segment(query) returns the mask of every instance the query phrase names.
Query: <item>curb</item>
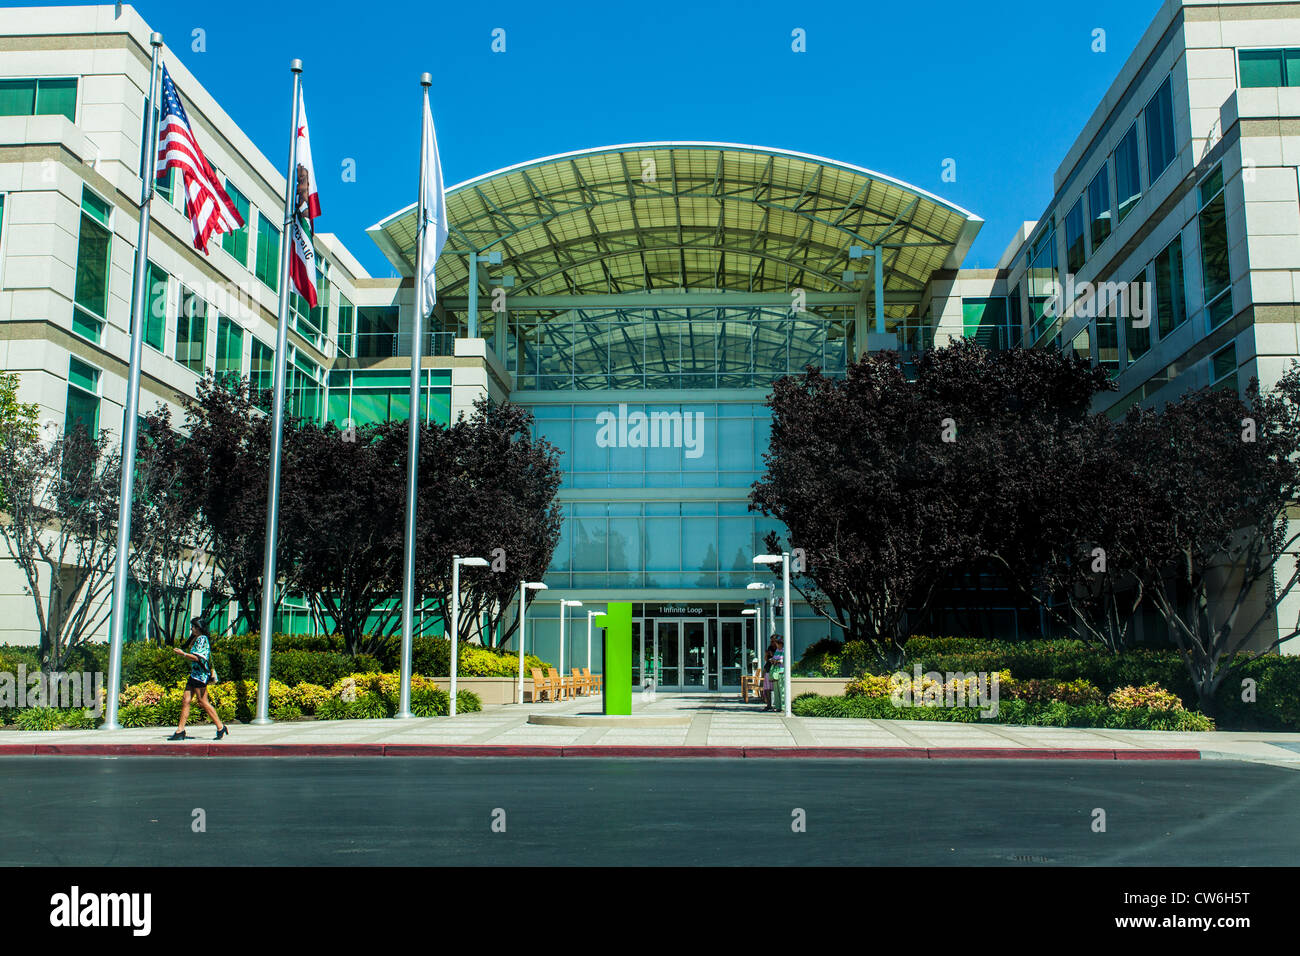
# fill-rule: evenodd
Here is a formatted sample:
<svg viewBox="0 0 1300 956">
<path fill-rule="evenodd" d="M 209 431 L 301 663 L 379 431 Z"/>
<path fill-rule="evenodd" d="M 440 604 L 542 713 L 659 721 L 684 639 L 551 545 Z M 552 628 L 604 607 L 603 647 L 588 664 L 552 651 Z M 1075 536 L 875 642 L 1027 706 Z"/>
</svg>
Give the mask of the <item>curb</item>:
<svg viewBox="0 0 1300 956">
<path fill-rule="evenodd" d="M 1200 760 L 1201 751 L 1189 749 L 1135 750 L 1040 748 L 780 747 L 710 746 L 587 746 L 388 744 L 251 744 L 179 743 L 171 744 L 0 744 L 0 756 L 71 756 L 280 757 L 516 757 L 798 759 L 1020 759 L 1132 761 L 1137 760 Z"/>
</svg>

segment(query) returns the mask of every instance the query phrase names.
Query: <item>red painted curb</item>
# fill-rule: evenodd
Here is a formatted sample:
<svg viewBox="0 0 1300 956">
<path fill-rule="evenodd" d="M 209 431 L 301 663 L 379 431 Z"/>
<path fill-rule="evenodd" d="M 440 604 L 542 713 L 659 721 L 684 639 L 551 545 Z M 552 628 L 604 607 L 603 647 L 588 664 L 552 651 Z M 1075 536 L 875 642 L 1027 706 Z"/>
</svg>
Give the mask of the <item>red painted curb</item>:
<svg viewBox="0 0 1300 956">
<path fill-rule="evenodd" d="M 379 757 L 384 755 L 384 744 L 375 744 L 354 743 L 333 745 L 325 744 L 212 744 L 209 748 L 209 756 L 244 756 L 259 757 L 274 756 Z"/>
<path fill-rule="evenodd" d="M 205 743 L 176 742 L 169 744 L 34 744 L 34 755 L 101 756 L 208 756 L 209 746 Z"/>
<path fill-rule="evenodd" d="M 548 757 L 559 758 L 564 756 L 564 748 L 560 746 L 526 745 L 476 745 L 470 744 L 454 745 L 390 744 L 384 746 L 384 755 L 398 757 L 464 757 L 487 756 L 510 757 Z"/>
<path fill-rule="evenodd" d="M 930 759 L 1062 759 L 1115 760 L 1115 751 L 1107 749 L 1024 748 L 929 748 L 928 753 Z"/>
<path fill-rule="evenodd" d="M 926 758 L 929 752 L 924 748 L 888 747 L 864 747 L 860 748 L 844 747 L 745 747 L 744 756 L 748 758 L 818 758 L 837 759 L 874 758 Z"/>
<path fill-rule="evenodd" d="M 560 757 L 631 758 L 882 759 L 1045 759 L 1068 760 L 1200 760 L 1200 751 L 1188 749 L 1152 750 L 1130 750 L 1047 748 L 781 747 L 585 745 L 581 746 L 391 744 L 369 743 L 335 744 L 243 744 L 200 742 L 116 744 L 0 744 L 0 756 L 180 756 L 271 757 Z"/>
<path fill-rule="evenodd" d="M 1174 750 L 1153 750 L 1145 751 L 1119 750 L 1115 751 L 1115 759 L 1120 760 L 1198 760 L 1202 758 L 1199 750 Z"/>
<path fill-rule="evenodd" d="M 563 757 L 634 757 L 709 758 L 742 758 L 747 755 L 744 747 L 706 746 L 614 746 L 584 745 L 584 746 L 563 746 Z"/>
</svg>

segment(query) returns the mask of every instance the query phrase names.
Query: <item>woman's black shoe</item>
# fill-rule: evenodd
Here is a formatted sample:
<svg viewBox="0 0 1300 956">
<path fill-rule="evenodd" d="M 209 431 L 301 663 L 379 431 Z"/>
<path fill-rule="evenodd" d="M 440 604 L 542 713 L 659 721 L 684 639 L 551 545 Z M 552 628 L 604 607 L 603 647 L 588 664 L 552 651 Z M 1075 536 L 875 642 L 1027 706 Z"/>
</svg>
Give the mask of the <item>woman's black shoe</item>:
<svg viewBox="0 0 1300 956">
<path fill-rule="evenodd" d="M 185 731 L 179 731 L 166 738 L 170 741 L 176 741 L 189 739 Z"/>
<path fill-rule="evenodd" d="M 229 729 L 228 725 L 222 725 L 224 726 L 217 731 L 215 739 L 220 740 L 229 733 Z"/>
</svg>

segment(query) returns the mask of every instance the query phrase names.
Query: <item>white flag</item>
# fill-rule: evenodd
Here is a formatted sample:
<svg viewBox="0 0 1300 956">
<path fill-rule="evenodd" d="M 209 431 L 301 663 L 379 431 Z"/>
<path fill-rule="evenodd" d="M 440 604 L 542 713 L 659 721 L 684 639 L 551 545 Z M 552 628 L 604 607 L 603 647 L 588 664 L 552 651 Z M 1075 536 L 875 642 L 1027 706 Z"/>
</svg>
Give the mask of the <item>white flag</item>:
<svg viewBox="0 0 1300 956">
<path fill-rule="evenodd" d="M 435 266 L 448 235 L 448 229 L 443 178 L 437 144 L 429 103 L 427 89 L 425 93 L 423 120 L 423 150 L 425 166 L 421 171 L 422 197 L 424 209 L 424 237 L 419 270 L 419 279 L 424 285 L 424 309 L 426 318 L 432 311 L 436 300 Z"/>
</svg>

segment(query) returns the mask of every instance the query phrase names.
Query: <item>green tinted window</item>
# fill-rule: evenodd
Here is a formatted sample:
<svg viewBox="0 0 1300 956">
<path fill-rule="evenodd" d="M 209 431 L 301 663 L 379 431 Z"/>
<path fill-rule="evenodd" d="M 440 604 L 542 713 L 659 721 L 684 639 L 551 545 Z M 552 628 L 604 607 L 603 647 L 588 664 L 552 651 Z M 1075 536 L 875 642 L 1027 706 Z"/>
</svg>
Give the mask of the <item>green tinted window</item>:
<svg viewBox="0 0 1300 956">
<path fill-rule="evenodd" d="M 1186 320 L 1185 291 L 1183 272 L 1183 255 L 1180 235 L 1155 258 L 1155 304 L 1159 334 L 1162 339 Z"/>
<path fill-rule="evenodd" d="M 236 209 L 246 225 L 235 231 L 224 233 L 222 237 L 222 248 L 244 266 L 248 266 L 248 248 L 249 234 L 247 225 L 249 217 L 249 200 L 227 179 L 225 186 L 226 191 Z"/>
<path fill-rule="evenodd" d="M 1203 208 L 1199 216 L 1204 298 L 1210 309 L 1208 325 L 1211 330 L 1231 316 L 1230 271 L 1224 195 L 1221 193 Z"/>
<path fill-rule="evenodd" d="M 1283 49 L 1273 50 L 1243 50 L 1239 54 L 1240 85 L 1244 88 L 1280 87 L 1285 85 L 1285 57 Z"/>
<path fill-rule="evenodd" d="M 265 216 L 259 213 L 255 273 L 259 279 L 274 291 L 278 291 L 279 255 L 280 233 Z"/>
<path fill-rule="evenodd" d="M 1066 215 L 1065 224 L 1067 264 L 1067 273 L 1076 274 L 1084 266 L 1086 259 L 1086 251 L 1084 235 L 1084 217 L 1082 203 L 1080 198 Z"/>
<path fill-rule="evenodd" d="M 80 428 L 92 436 L 98 433 L 99 398 L 98 393 L 99 371 L 75 358 L 70 358 L 67 397 L 65 413 L 65 434 L 75 428 Z"/>
<path fill-rule="evenodd" d="M 76 78 L 63 78 L 61 79 L 41 79 L 37 81 L 35 104 L 36 115 L 63 115 L 70 121 L 75 121 L 77 82 Z"/>
<path fill-rule="evenodd" d="M 243 371 L 242 359 L 243 351 L 243 329 L 226 316 L 217 316 L 217 345 L 215 370 L 218 376 L 230 375 L 236 378 L 242 377 Z"/>
<path fill-rule="evenodd" d="M 36 80 L 2 80 L 0 84 L 0 116 L 27 116 L 34 115 L 35 109 Z"/>
<path fill-rule="evenodd" d="M 270 402 L 264 399 L 264 394 L 274 387 L 274 349 L 254 337 L 251 343 L 250 378 L 253 389 L 258 393 L 256 397 L 259 404 L 265 407 L 269 407 Z"/>
<path fill-rule="evenodd" d="M 1146 271 L 1142 270 L 1130 283 L 1126 292 L 1127 298 L 1123 314 L 1129 317 L 1126 327 L 1126 349 L 1130 363 L 1145 354 L 1150 349 L 1151 335 L 1151 322 L 1149 294 L 1146 283 Z"/>
<path fill-rule="evenodd" d="M 339 299 L 337 338 L 339 351 L 345 355 L 352 355 L 354 348 L 353 336 L 354 330 L 354 307 L 347 298 L 340 294 Z"/>
<path fill-rule="evenodd" d="M 177 327 L 176 348 L 175 358 L 177 362 L 197 374 L 203 374 L 206 342 L 206 303 L 190 290 L 182 287 Z"/>
<path fill-rule="evenodd" d="M 1227 376 L 1236 371 L 1237 365 L 1234 342 L 1214 355 L 1211 360 L 1211 384 L 1217 383 Z"/>
<path fill-rule="evenodd" d="M 73 329 L 83 336 L 97 342 L 106 316 L 110 259 L 111 237 L 107 224 L 110 206 L 89 190 L 83 190 L 82 211 L 78 242 L 78 253 L 75 278 Z"/>
<path fill-rule="evenodd" d="M 144 333 L 144 341 L 158 351 L 163 351 L 167 311 L 168 276 L 163 269 L 151 262 L 148 267 L 148 277 L 146 323 Z"/>
<path fill-rule="evenodd" d="M 70 121 L 75 121 L 77 78 L 57 78 L 53 79 L 25 79 L 0 81 L 0 116 L 63 115 Z"/>
</svg>

